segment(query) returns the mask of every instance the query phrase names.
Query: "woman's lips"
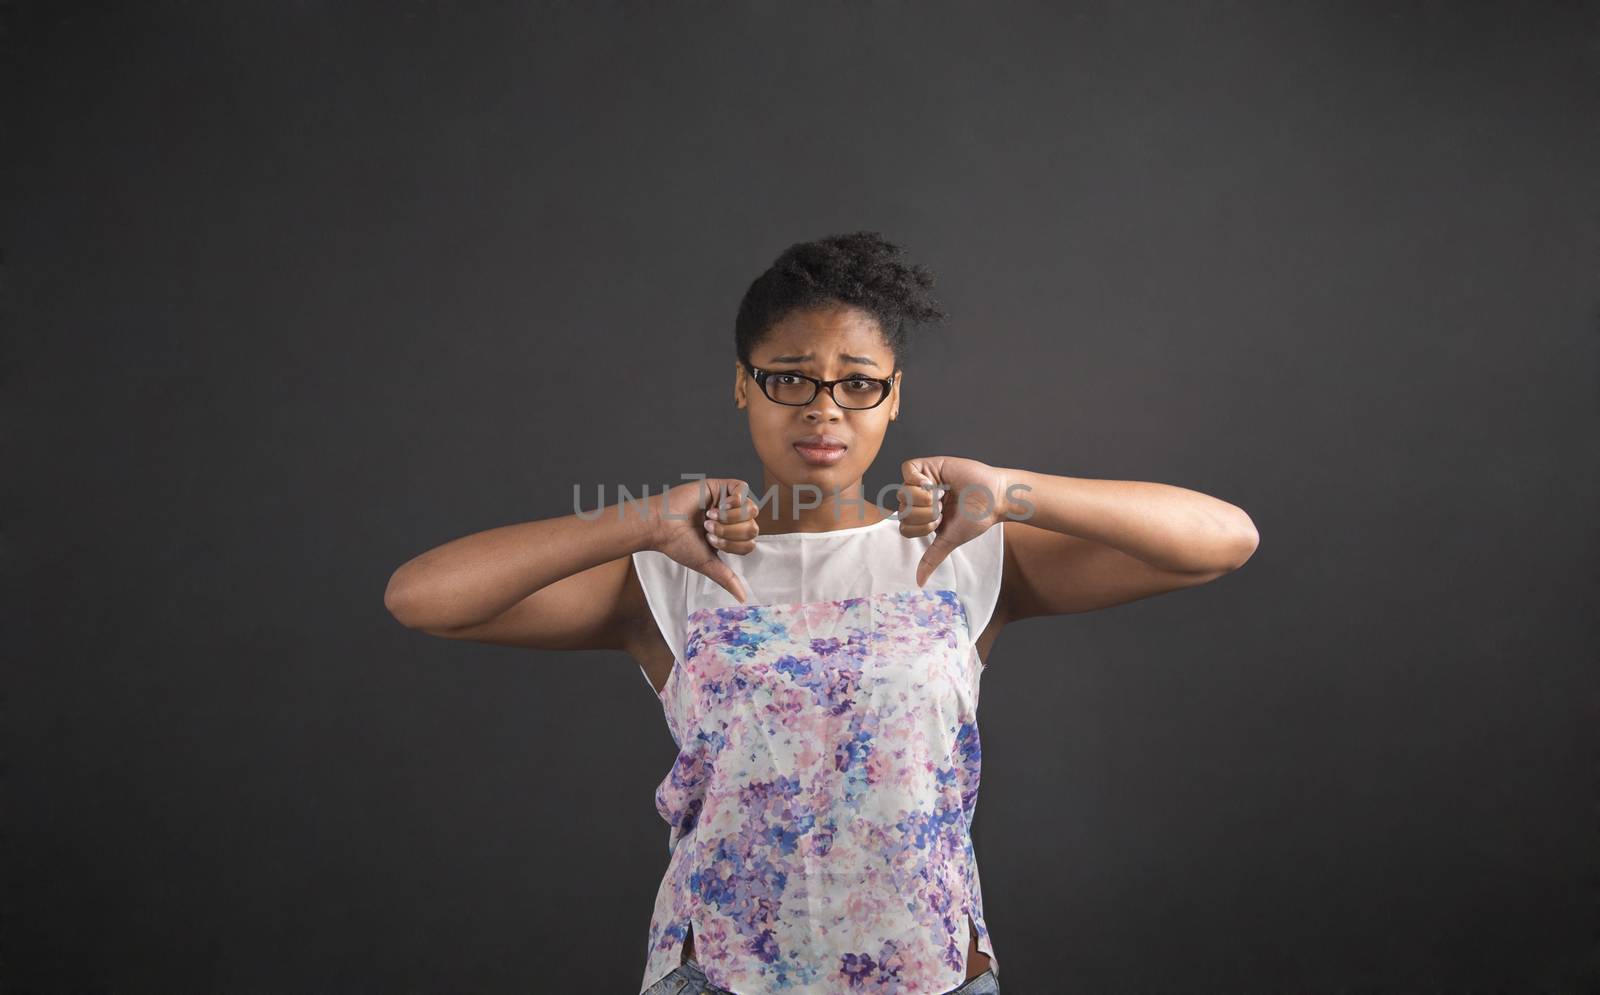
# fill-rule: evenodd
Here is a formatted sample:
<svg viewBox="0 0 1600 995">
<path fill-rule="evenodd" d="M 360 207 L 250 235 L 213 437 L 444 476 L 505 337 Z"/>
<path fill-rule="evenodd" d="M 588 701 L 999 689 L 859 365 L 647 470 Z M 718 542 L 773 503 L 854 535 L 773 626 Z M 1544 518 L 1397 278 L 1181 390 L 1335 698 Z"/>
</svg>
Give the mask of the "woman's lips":
<svg viewBox="0 0 1600 995">
<path fill-rule="evenodd" d="M 818 445 L 803 443 L 795 443 L 794 448 L 805 461 L 813 465 L 824 466 L 830 466 L 840 461 L 845 454 L 847 447 L 840 445 Z"/>
</svg>

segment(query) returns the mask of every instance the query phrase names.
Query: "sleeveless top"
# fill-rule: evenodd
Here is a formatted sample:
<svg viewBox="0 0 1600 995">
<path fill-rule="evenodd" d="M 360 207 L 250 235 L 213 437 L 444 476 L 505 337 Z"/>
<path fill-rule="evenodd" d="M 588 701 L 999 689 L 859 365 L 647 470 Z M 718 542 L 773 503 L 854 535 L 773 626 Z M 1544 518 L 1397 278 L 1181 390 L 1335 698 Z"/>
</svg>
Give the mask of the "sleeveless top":
<svg viewBox="0 0 1600 995">
<path fill-rule="evenodd" d="M 998 977 L 999 966 L 987 928 L 970 829 L 978 794 L 981 752 L 976 717 L 982 664 L 974 644 L 993 614 L 1001 585 L 1003 524 L 956 548 L 919 589 L 915 568 L 934 537 L 902 537 L 897 518 L 827 532 L 759 535 L 750 554 L 717 553 L 745 583 L 745 606 L 714 582 L 653 549 L 632 554 L 653 617 L 675 656 L 659 698 L 678 754 L 655 794 L 656 809 L 668 824 L 669 861 L 653 906 L 641 993 L 677 968 L 691 924 L 697 961 L 711 984 L 741 995 L 836 995 L 840 992 L 919 995 L 944 993 L 965 982 L 970 931 Z"/>
</svg>

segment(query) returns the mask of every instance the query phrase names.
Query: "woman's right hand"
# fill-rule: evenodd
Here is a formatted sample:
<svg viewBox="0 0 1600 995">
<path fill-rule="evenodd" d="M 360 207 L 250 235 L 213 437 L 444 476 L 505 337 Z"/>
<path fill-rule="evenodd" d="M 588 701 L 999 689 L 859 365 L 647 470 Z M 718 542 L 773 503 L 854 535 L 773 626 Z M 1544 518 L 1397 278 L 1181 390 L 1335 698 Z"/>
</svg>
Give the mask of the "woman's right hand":
<svg viewBox="0 0 1600 995">
<path fill-rule="evenodd" d="M 727 591 L 742 604 L 747 601 L 747 595 L 737 574 L 716 555 L 718 551 L 743 555 L 755 549 L 754 539 L 759 530 L 755 517 L 758 509 L 750 498 L 747 482 L 736 478 L 705 478 L 673 487 L 651 501 L 656 510 L 654 531 L 650 547 L 709 578 Z"/>
</svg>

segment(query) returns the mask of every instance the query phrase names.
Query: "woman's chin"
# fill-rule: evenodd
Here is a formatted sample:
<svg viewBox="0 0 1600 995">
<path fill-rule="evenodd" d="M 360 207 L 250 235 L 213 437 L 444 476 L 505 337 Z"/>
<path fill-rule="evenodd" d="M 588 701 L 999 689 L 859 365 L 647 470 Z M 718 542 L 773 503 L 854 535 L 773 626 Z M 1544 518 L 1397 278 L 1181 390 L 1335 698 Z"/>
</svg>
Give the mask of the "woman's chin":
<svg viewBox="0 0 1600 995">
<path fill-rule="evenodd" d="M 847 468 L 843 462 L 827 465 L 819 465 L 810 463 L 800 457 L 797 463 L 796 473 L 802 481 L 816 482 L 821 481 L 832 481 L 842 479 L 847 475 Z"/>
<path fill-rule="evenodd" d="M 842 463 L 827 466 L 813 465 L 796 454 L 790 459 L 784 460 L 785 466 L 782 474 L 778 476 L 779 482 L 786 486 L 805 484 L 828 486 L 839 483 L 847 478 L 848 470 Z"/>
</svg>

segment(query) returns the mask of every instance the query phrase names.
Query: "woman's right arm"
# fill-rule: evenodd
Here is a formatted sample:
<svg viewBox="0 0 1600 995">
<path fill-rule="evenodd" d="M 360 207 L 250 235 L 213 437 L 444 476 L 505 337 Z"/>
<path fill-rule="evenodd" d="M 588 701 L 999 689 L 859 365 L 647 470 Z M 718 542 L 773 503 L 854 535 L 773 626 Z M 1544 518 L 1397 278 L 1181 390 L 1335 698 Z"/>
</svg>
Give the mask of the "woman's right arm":
<svg viewBox="0 0 1600 995">
<path fill-rule="evenodd" d="M 629 595 L 632 553 L 654 547 L 655 515 L 643 516 L 636 505 L 620 515 L 615 505 L 596 518 L 585 519 L 572 515 L 498 527 L 453 540 L 413 558 L 394 571 L 385 593 L 385 606 L 404 626 L 441 637 L 542 649 L 627 649 L 627 624 L 639 614 Z"/>
<path fill-rule="evenodd" d="M 720 479 L 675 487 L 644 502 L 607 506 L 599 516 L 587 519 L 572 515 L 499 527 L 459 538 L 413 558 L 394 571 L 385 593 L 385 606 L 402 625 L 440 637 L 540 649 L 612 649 L 636 652 L 656 631 L 633 568 L 632 553 L 655 549 L 707 575 L 737 597 L 738 579 L 717 556 L 718 550 L 741 554 L 753 548 L 754 510 L 741 480 L 734 508 L 714 529 L 731 540 L 714 548 L 703 529 L 705 507 L 718 501 Z"/>
</svg>

